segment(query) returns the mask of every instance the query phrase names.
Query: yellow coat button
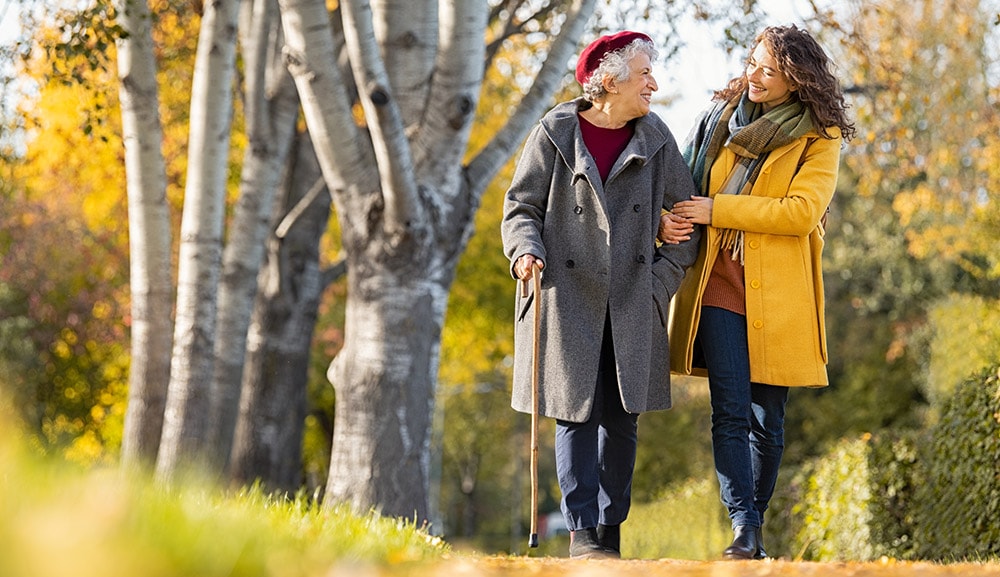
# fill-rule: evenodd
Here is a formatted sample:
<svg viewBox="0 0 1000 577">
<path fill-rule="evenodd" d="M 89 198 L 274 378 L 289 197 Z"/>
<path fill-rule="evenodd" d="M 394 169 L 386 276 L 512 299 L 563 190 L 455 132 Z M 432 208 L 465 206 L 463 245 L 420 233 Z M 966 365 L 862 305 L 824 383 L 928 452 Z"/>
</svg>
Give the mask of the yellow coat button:
<svg viewBox="0 0 1000 577">
<path fill-rule="evenodd" d="M 759 247 L 759 243 L 757 240 L 753 240 L 749 242 L 749 247 L 752 249 L 756 249 Z"/>
<path fill-rule="evenodd" d="M 750 282 L 750 284 L 751 288 L 756 289 L 760 288 L 760 281 L 755 279 Z"/>
<path fill-rule="evenodd" d="M 760 320 L 755 320 L 753 324 L 754 328 L 759 329 L 761 329 L 763 326 L 763 322 Z"/>
</svg>

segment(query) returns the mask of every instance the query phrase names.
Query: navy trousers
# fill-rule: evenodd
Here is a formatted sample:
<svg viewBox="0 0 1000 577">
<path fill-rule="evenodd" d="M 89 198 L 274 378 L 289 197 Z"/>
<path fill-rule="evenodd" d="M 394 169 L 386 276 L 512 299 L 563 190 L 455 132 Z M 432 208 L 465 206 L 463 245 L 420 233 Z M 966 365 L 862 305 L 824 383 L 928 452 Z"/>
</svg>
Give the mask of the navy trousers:
<svg viewBox="0 0 1000 577">
<path fill-rule="evenodd" d="M 611 333 L 610 318 L 606 320 L 592 412 L 587 422 L 577 423 L 560 420 L 556 421 L 555 457 L 558 480 L 562 494 L 561 507 L 568 528 L 573 531 L 604 525 L 618 525 L 626 519 L 630 508 L 631 489 L 637 446 L 637 415 L 628 413 L 623 409 L 616 371 L 615 356 Z"/>
</svg>

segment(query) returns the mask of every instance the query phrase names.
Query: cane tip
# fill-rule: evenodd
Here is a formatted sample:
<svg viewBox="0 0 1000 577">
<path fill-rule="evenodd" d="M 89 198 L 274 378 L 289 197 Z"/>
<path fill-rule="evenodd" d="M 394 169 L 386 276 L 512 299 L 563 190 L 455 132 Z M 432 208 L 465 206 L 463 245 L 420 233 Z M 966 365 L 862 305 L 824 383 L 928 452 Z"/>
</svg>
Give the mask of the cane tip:
<svg viewBox="0 0 1000 577">
<path fill-rule="evenodd" d="M 529 547 L 532 548 L 537 548 L 538 546 L 538 537 L 537 533 L 531 533 L 529 539 Z"/>
</svg>

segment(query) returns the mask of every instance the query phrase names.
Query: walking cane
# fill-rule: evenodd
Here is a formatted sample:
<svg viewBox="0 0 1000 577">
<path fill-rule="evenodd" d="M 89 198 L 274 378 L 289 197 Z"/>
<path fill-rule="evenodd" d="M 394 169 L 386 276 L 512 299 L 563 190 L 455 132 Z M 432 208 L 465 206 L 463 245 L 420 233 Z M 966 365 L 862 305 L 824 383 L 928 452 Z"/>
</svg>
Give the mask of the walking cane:
<svg viewBox="0 0 1000 577">
<path fill-rule="evenodd" d="M 531 506 L 529 548 L 538 548 L 538 439 L 539 397 L 540 302 L 541 295 L 540 290 L 541 267 L 536 260 L 532 267 L 531 275 L 533 283 L 534 300 L 533 305 L 533 335 L 531 393 L 532 410 L 531 419 L 530 458 Z M 522 297 L 526 296 L 527 288 L 527 283 L 522 281 Z"/>
</svg>

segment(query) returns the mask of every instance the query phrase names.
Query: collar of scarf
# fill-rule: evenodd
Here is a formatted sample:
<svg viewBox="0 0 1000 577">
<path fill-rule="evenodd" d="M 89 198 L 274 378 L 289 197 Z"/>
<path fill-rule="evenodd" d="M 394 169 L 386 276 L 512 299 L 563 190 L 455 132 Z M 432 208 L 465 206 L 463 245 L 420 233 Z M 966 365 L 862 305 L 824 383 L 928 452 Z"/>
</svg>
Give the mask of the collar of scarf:
<svg viewBox="0 0 1000 577">
<path fill-rule="evenodd" d="M 719 102 L 699 119 L 685 143 L 683 153 L 700 192 L 707 195 L 710 170 L 722 147 L 726 146 L 738 156 L 741 163 L 750 164 L 754 160 L 762 161 L 770 151 L 790 143 L 812 130 L 813 124 L 808 108 L 796 97 L 762 115 L 762 105 L 750 101 L 746 92 L 727 102 Z"/>
<path fill-rule="evenodd" d="M 793 142 L 813 129 L 811 115 L 807 107 L 796 97 L 764 114 L 761 104 L 751 102 L 745 91 L 742 95 L 727 102 L 720 102 L 705 114 L 693 129 L 685 144 L 683 154 L 691 170 L 697 187 L 701 194 L 708 195 L 710 169 L 724 145 L 736 154 L 736 162 L 719 194 L 746 194 L 751 189 L 768 154 L 772 151 Z M 730 251 L 732 260 L 739 259 L 743 264 L 743 231 L 722 229 L 722 249 Z"/>
</svg>

